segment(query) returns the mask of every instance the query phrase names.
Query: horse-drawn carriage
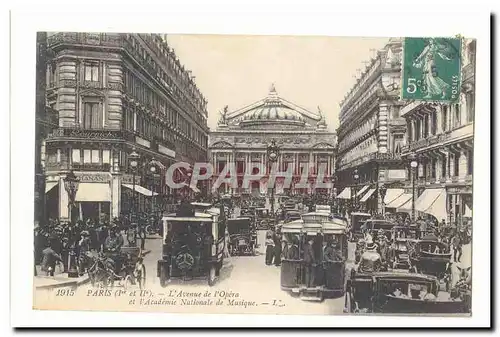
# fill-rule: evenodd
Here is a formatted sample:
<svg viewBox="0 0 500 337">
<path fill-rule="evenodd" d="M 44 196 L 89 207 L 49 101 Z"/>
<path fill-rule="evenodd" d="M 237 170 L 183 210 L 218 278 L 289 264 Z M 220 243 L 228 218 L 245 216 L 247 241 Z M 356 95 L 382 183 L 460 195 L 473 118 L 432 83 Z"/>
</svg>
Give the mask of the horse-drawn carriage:
<svg viewBox="0 0 500 337">
<path fill-rule="evenodd" d="M 146 269 L 143 263 L 143 254 L 139 247 L 121 247 L 120 252 L 112 252 L 100 253 L 93 255 L 89 252 L 88 257 L 90 261 L 90 265 L 87 269 L 91 285 L 97 287 L 114 287 L 117 281 L 119 286 L 123 286 L 126 290 L 131 286 L 137 285 L 142 290 L 146 283 Z"/>
</svg>

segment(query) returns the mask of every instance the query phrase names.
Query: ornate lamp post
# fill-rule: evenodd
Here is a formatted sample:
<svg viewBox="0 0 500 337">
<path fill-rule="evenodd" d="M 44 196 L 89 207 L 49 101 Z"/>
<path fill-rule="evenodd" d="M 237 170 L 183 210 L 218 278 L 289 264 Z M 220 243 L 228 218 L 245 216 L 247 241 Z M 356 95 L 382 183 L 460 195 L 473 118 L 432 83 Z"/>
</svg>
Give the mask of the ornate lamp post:
<svg viewBox="0 0 500 337">
<path fill-rule="evenodd" d="M 72 211 L 72 209 L 75 204 L 76 193 L 77 193 L 80 181 L 79 180 L 76 176 L 72 170 L 66 175 L 66 176 L 63 181 L 64 181 L 64 186 L 69 198 L 68 205 L 68 217 L 73 224 L 74 221 L 73 217 L 75 215 Z"/>
<path fill-rule="evenodd" d="M 384 215 L 385 213 L 385 207 L 384 200 L 386 195 L 387 189 L 383 183 L 379 188 L 378 190 L 380 195 L 381 201 L 381 209 L 382 207 L 381 214 Z"/>
<path fill-rule="evenodd" d="M 359 178 L 358 170 L 356 168 L 353 172 L 353 179 L 354 183 L 353 190 L 354 190 L 353 195 L 353 208 L 356 209 L 357 207 L 357 186 Z"/>
<path fill-rule="evenodd" d="M 77 193 L 80 181 L 76 176 L 73 171 L 70 171 L 63 180 L 65 189 L 68 195 L 68 216 L 71 222 L 71 223 L 75 223 L 74 218 L 75 213 L 71 211 L 75 204 L 76 193 Z M 70 250 L 67 263 L 68 263 L 68 277 L 73 278 L 78 278 L 78 271 L 76 267 L 76 259 L 75 244 L 76 243 L 72 242 L 72 249 Z M 66 261 L 63 262 L 66 263 Z"/>
<path fill-rule="evenodd" d="M 154 214 L 155 210 L 154 211 L 155 205 L 154 195 L 155 191 L 155 175 L 158 171 L 158 169 L 155 161 L 154 159 L 150 161 L 148 165 L 149 166 L 149 170 L 151 181 L 151 213 Z"/>
<path fill-rule="evenodd" d="M 133 177 L 133 193 L 132 210 L 131 214 L 134 214 L 135 217 L 136 209 L 136 203 L 135 178 L 137 170 L 139 163 L 140 156 L 137 154 L 135 150 L 133 150 L 133 151 L 129 156 L 129 164 L 132 171 Z"/>
<path fill-rule="evenodd" d="M 278 146 L 277 145 L 275 140 L 272 140 L 270 145 L 268 145 L 267 150 L 268 161 L 273 164 L 278 161 L 280 151 Z M 274 185 L 271 190 L 271 201 L 270 199 L 271 205 L 271 214 L 274 215 Z"/>
<path fill-rule="evenodd" d="M 412 209 L 411 218 L 412 222 L 415 222 L 415 202 L 416 197 L 415 192 L 416 174 L 418 165 L 417 156 L 413 153 L 408 156 L 408 158 L 410 161 L 411 172 L 412 180 Z"/>
<path fill-rule="evenodd" d="M 335 174 L 333 172 L 331 175 L 332 191 L 331 202 L 330 211 L 333 215 L 334 211 L 334 208 L 336 204 L 336 194 L 337 190 L 335 186 L 336 186 L 337 179 Z"/>
</svg>

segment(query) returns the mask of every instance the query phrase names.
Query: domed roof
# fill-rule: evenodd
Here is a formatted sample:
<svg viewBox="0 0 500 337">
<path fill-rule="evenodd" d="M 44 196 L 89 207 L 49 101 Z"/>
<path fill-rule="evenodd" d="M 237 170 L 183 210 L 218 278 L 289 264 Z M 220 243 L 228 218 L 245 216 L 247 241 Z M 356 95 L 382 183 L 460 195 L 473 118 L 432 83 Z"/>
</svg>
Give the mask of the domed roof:
<svg viewBox="0 0 500 337">
<path fill-rule="evenodd" d="M 244 124 L 250 122 L 278 121 L 294 123 L 305 124 L 305 120 L 301 113 L 286 105 L 282 101 L 278 96 L 274 84 L 270 90 L 268 97 L 264 100 L 263 104 L 250 109 L 241 116 L 240 123 Z"/>
</svg>

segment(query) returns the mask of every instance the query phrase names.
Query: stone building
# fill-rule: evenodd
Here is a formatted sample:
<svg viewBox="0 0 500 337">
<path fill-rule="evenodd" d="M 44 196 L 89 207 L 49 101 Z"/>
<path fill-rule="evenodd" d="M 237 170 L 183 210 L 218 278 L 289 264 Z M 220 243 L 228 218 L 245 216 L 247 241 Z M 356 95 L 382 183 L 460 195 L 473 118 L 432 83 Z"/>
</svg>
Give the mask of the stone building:
<svg viewBox="0 0 500 337">
<path fill-rule="evenodd" d="M 462 86 L 459 102 L 452 104 L 443 104 L 419 102 L 411 102 L 401 109 L 401 115 L 406 119 L 408 126 L 406 135 L 407 145 L 403 147 L 402 156 L 407 163 L 410 154 L 416 155 L 418 163 L 416 181 L 416 192 L 415 211 L 420 215 L 424 216 L 428 214 L 433 216 L 439 221 L 445 219 L 448 223 L 459 224 L 465 219 L 472 217 L 472 187 L 473 161 L 474 117 L 475 102 L 474 81 L 476 40 L 464 40 L 462 47 Z M 406 204 L 396 206 L 403 210 L 412 209 L 411 198 Z M 409 180 L 407 184 L 408 190 L 413 182 Z"/>
<path fill-rule="evenodd" d="M 406 179 L 405 167 L 401 159 L 401 150 L 405 143 L 405 136 L 406 126 L 405 119 L 401 117 L 400 112 L 403 103 L 399 100 L 402 44 L 400 39 L 390 39 L 387 45 L 376 53 L 375 57 L 371 59 L 353 87 L 346 95 L 340 106 L 340 123 L 337 133 L 338 138 L 337 169 L 338 184 L 340 188 L 338 198 L 354 203 L 367 210 L 382 211 L 384 201 L 385 205 L 404 192 L 400 183 Z M 378 186 L 385 185 L 387 192 L 383 201 L 378 191 Z"/>
<path fill-rule="evenodd" d="M 230 112 L 226 106 L 215 131 L 210 133 L 209 148 L 210 159 L 215 169 L 213 181 L 217 179 L 219 174 L 227 163 L 234 163 L 238 177 L 238 188 L 232 188 L 227 184 L 220 186 L 219 192 L 237 195 L 268 195 L 270 191 L 266 178 L 251 183 L 247 188 L 243 188 L 242 181 L 246 168 L 256 164 L 261 166 L 268 174 L 270 165 L 267 155 L 267 149 L 273 139 L 280 148 L 280 154 L 278 159 L 279 171 L 286 171 L 290 164 L 294 164 L 293 178 L 289 189 L 284 188 L 282 180 L 277 179 L 275 187 L 275 194 L 307 194 L 318 193 L 329 194 L 331 190 L 317 188 L 312 182 L 318 174 L 317 168 L 321 164 L 326 165 L 325 178 L 324 182 L 328 182 L 335 169 L 335 160 L 334 151 L 336 143 L 335 133 L 329 132 L 323 115 L 318 106 L 318 112 L 312 112 L 280 97 L 273 84 L 267 97 L 245 107 Z M 309 167 L 310 186 L 306 188 L 294 188 L 305 168 Z"/>
<path fill-rule="evenodd" d="M 47 44 L 52 55 L 47 68 L 47 98 L 49 106 L 59 112 L 58 127 L 46 138 L 46 151 L 45 170 L 47 190 L 47 208 L 51 217 L 68 218 L 68 197 L 62 180 L 71 169 L 81 181 L 75 198 L 80 218 L 96 218 L 103 214 L 114 217 L 131 209 L 131 200 L 139 198 L 139 208 L 145 208 L 148 204 L 147 200 L 155 196 L 159 205 L 165 202 L 164 197 L 178 192 L 168 190 L 163 182 L 165 168 L 177 161 L 194 162 L 207 160 L 208 135 L 206 101 L 196 85 L 190 71 L 186 70 L 164 38 L 155 34 L 71 33 L 49 33 Z M 134 149 L 140 156 L 138 168 L 132 172 L 129 161 L 129 155 Z M 136 198 L 132 198 L 133 180 L 135 180 Z M 150 166 L 159 168 L 151 174 Z"/>
</svg>

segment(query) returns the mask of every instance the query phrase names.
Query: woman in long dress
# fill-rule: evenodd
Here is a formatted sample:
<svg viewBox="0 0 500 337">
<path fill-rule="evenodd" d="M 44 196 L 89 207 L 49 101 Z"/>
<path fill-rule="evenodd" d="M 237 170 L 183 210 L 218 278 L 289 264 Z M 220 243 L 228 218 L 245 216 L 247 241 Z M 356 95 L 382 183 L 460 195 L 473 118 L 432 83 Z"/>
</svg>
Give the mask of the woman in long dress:
<svg viewBox="0 0 500 337">
<path fill-rule="evenodd" d="M 440 58 L 447 61 L 451 61 L 451 58 L 444 53 L 448 52 L 448 47 L 445 46 L 436 42 L 436 40 L 431 38 L 427 46 L 423 50 L 413 63 L 413 67 L 418 68 L 422 68 L 424 83 L 425 83 L 426 93 L 425 98 L 430 98 L 441 95 L 441 98 L 445 98 L 447 90 L 450 88 L 450 84 L 446 83 L 439 75 L 438 69 L 436 65 L 436 60 Z"/>
</svg>

